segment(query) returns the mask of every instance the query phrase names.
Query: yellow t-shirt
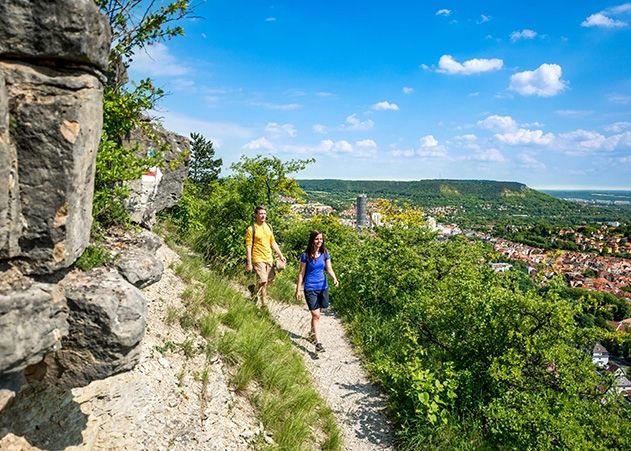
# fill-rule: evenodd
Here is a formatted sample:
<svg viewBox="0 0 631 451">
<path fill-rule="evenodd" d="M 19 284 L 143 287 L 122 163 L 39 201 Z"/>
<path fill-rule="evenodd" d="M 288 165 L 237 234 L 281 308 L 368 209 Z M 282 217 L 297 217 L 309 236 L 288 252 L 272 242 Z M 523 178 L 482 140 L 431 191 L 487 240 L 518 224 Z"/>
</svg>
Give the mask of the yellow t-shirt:
<svg viewBox="0 0 631 451">
<path fill-rule="evenodd" d="M 245 236 L 246 246 L 248 249 L 252 248 L 252 258 L 252 263 L 263 262 L 271 264 L 273 263 L 272 245 L 275 241 L 273 233 L 270 227 L 265 223 L 259 225 L 255 223 L 254 226 L 255 230 L 254 237 L 254 246 L 252 247 L 252 225 L 246 229 L 246 238 Z"/>
</svg>

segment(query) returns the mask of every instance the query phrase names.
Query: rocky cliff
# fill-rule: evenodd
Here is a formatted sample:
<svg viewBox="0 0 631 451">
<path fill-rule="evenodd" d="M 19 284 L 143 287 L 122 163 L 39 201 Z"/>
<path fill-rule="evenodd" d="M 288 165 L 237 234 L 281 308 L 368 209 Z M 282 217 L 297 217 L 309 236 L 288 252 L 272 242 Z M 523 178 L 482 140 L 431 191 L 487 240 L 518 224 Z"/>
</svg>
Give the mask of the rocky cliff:
<svg viewBox="0 0 631 451">
<path fill-rule="evenodd" d="M 102 269 L 83 274 L 70 268 L 89 244 L 96 154 L 102 128 L 103 89 L 111 41 L 109 25 L 92 0 L 1 0 L 0 5 L 0 413 L 26 382 L 41 381 L 64 389 L 79 386 L 133 367 L 137 358 L 137 348 L 145 332 L 146 302 L 138 288 L 159 280 L 163 268 L 154 257 L 156 238 L 152 235 L 133 238 L 119 248 L 118 268 Z M 152 223 L 153 214 L 179 198 L 186 167 L 187 139 L 172 139 L 171 153 L 166 157 L 181 164 L 169 165 L 168 194 L 154 186 L 153 199 L 167 200 L 163 206 L 145 202 L 138 222 Z"/>
</svg>

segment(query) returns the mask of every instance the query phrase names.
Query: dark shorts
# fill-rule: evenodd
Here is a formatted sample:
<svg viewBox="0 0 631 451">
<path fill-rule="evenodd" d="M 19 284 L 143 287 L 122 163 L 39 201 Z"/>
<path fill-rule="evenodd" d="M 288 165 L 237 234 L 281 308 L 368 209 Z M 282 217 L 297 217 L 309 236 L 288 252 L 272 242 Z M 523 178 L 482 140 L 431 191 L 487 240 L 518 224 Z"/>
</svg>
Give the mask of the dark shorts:
<svg viewBox="0 0 631 451">
<path fill-rule="evenodd" d="M 305 290 L 304 294 L 309 310 L 325 309 L 329 307 L 329 297 L 328 288 L 323 290 Z"/>
</svg>

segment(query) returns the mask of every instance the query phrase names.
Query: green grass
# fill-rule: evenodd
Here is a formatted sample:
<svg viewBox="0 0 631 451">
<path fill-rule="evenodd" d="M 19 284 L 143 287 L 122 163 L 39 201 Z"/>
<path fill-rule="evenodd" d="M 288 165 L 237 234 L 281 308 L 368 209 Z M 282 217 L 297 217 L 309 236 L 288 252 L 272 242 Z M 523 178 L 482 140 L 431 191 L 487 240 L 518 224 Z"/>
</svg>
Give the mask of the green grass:
<svg viewBox="0 0 631 451">
<path fill-rule="evenodd" d="M 232 383 L 237 390 L 248 397 L 259 413 L 266 430 L 271 431 L 275 444 L 268 449 L 289 450 L 315 449 L 332 450 L 342 450 L 341 435 L 331 411 L 324 403 L 311 383 L 311 378 L 304 366 L 301 356 L 296 352 L 286 334 L 272 319 L 267 311 L 259 309 L 232 286 L 224 277 L 209 270 L 199 258 L 191 255 L 186 249 L 174 246 L 182 258 L 182 263 L 175 268 L 180 277 L 191 285 L 182 296 L 187 310 L 181 313 L 179 321 L 183 328 L 196 331 L 207 340 L 206 349 L 196 350 L 188 342 L 175 344 L 185 355 L 194 352 L 205 352 L 208 362 L 217 351 L 226 363 L 233 367 Z M 295 274 L 288 270 L 278 276 L 273 293 L 283 293 L 286 300 L 293 299 Z"/>
</svg>

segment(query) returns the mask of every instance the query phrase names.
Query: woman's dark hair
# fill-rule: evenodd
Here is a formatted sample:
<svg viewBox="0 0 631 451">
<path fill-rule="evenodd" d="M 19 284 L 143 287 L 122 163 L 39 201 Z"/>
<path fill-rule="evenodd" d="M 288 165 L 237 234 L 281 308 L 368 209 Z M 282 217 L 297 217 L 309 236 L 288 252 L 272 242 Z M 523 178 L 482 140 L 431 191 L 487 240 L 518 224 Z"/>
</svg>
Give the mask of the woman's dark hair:
<svg viewBox="0 0 631 451">
<path fill-rule="evenodd" d="M 323 241 L 320 247 L 319 252 L 322 254 L 326 253 L 326 250 L 324 242 L 324 236 L 321 231 L 314 230 L 310 232 L 308 244 L 305 252 L 309 260 L 314 260 L 315 253 L 318 249 L 315 248 L 315 240 L 317 236 L 322 234 Z"/>
</svg>

